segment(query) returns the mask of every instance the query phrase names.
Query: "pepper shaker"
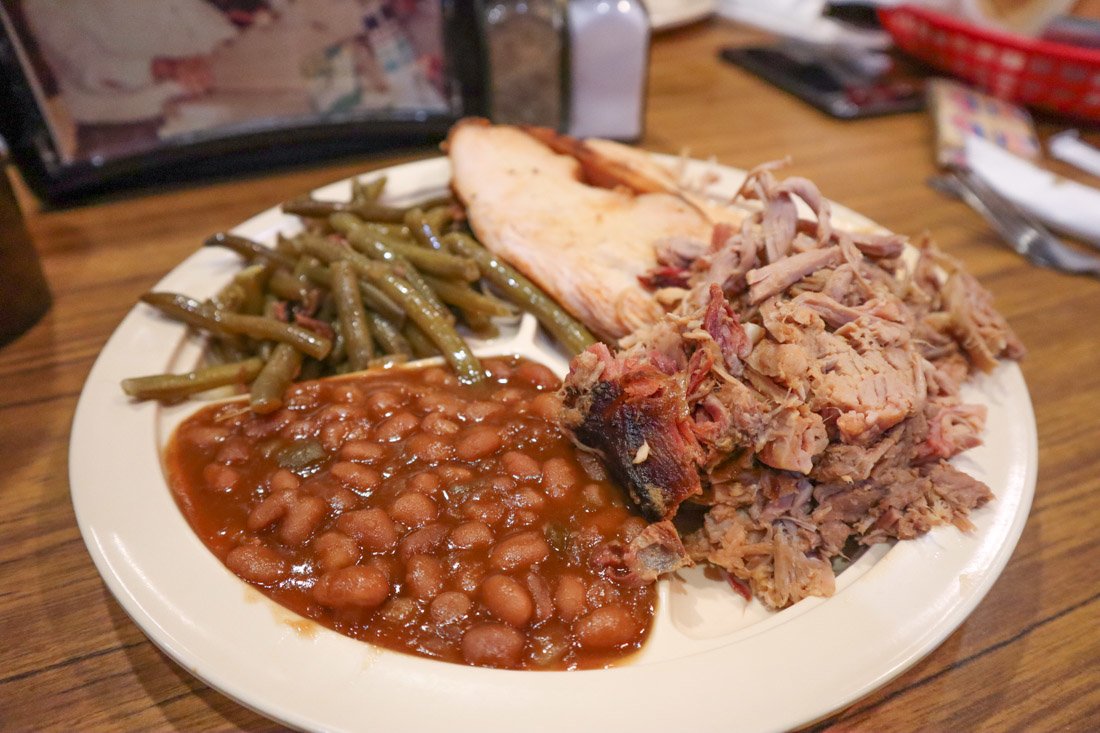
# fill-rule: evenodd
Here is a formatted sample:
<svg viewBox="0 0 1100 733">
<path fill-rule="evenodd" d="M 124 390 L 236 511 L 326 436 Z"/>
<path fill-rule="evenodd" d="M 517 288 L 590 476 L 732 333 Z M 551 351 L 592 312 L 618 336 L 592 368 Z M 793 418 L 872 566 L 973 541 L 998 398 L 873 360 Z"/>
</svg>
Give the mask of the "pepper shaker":
<svg viewBox="0 0 1100 733">
<path fill-rule="evenodd" d="M 563 116 L 563 90 L 567 85 L 563 71 L 565 24 L 565 11 L 563 0 L 489 0 L 483 5 L 482 18 L 489 64 L 489 115 L 497 123 L 535 125 L 560 129 Z"/>
</svg>

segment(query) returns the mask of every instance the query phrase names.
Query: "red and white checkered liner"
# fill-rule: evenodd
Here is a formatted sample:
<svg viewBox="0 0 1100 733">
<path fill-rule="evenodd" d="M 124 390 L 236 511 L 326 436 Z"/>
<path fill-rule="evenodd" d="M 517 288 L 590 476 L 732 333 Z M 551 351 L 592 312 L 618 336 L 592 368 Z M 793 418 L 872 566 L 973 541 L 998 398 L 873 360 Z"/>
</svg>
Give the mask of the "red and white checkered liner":
<svg viewBox="0 0 1100 733">
<path fill-rule="evenodd" d="M 977 27 L 956 18 L 909 5 L 879 9 L 880 20 L 900 48 L 937 68 L 967 81 L 997 97 L 1079 118 L 1100 121 L 1100 50 L 1042 41 Z"/>
</svg>

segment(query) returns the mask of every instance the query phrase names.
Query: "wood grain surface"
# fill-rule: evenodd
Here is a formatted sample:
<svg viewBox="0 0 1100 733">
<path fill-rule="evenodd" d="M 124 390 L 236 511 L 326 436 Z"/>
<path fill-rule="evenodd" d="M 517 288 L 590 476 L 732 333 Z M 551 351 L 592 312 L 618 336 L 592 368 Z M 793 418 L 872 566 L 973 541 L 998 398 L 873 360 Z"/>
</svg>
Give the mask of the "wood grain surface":
<svg viewBox="0 0 1100 733">
<path fill-rule="evenodd" d="M 851 122 L 835 121 L 717 58 L 719 47 L 753 38 L 730 24 L 714 20 L 659 37 L 654 41 L 644 147 L 742 166 L 790 156 L 789 172 L 809 176 L 829 196 L 901 233 L 930 232 L 986 284 L 1030 351 L 1022 366 L 1034 401 L 1040 444 L 1039 480 L 1034 506 L 1018 547 L 1002 576 L 974 613 L 944 644 L 887 686 L 812 728 L 831 731 L 1086 730 L 1100 726 L 1100 546 L 1097 529 L 1100 514 L 1100 281 L 1037 269 L 1005 248 L 972 211 L 931 191 L 923 181 L 933 173 L 931 124 L 923 113 Z M 436 153 L 427 149 L 248 177 L 232 178 L 202 185 L 160 189 L 63 210 L 45 211 L 27 194 L 22 195 L 29 229 L 41 255 L 56 301 L 45 319 L 0 352 L 0 726 L 5 730 L 267 730 L 277 726 L 207 687 L 159 652 L 132 623 L 106 590 L 83 545 L 70 504 L 67 456 L 71 422 L 81 387 L 98 352 L 135 300 L 212 233 L 296 194 L 355 173 Z M 729 730 L 737 730 L 735 691 L 731 693 Z"/>
</svg>

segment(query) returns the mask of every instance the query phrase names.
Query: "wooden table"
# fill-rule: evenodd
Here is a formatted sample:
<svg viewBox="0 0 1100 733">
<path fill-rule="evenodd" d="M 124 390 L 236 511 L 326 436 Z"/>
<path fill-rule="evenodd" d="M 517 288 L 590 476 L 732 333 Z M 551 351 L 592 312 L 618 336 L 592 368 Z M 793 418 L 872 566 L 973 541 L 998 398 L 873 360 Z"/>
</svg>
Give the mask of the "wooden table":
<svg viewBox="0 0 1100 733">
<path fill-rule="evenodd" d="M 723 22 L 714 21 L 659 37 L 654 43 L 645 147 L 662 152 L 681 152 L 742 167 L 790 155 L 790 172 L 813 178 L 825 193 L 897 231 L 915 234 L 928 230 L 979 277 L 1031 351 L 1022 365 L 1034 400 L 1040 443 L 1039 483 L 1030 519 L 1005 573 L 970 618 L 935 652 L 884 688 L 820 725 L 830 730 L 1083 730 L 1100 725 L 1100 607 L 1098 590 L 1100 497 L 1100 330 L 1100 281 L 1033 268 L 1000 244 L 973 212 L 932 192 L 923 182 L 933 171 L 931 125 L 922 113 L 848 123 L 830 119 L 715 57 L 718 47 L 752 37 Z M 111 598 L 85 551 L 70 504 L 67 459 L 70 425 L 81 386 L 100 348 L 136 299 L 210 234 L 293 195 L 330 181 L 409 158 L 389 155 L 125 197 L 67 210 L 43 211 L 27 196 L 27 223 L 41 253 L 56 301 L 46 318 L 0 353 L 0 725 L 4 729 L 270 729 L 274 725 L 202 684 L 158 651 Z M 736 730 L 736 705 L 731 703 L 728 729 Z"/>
</svg>

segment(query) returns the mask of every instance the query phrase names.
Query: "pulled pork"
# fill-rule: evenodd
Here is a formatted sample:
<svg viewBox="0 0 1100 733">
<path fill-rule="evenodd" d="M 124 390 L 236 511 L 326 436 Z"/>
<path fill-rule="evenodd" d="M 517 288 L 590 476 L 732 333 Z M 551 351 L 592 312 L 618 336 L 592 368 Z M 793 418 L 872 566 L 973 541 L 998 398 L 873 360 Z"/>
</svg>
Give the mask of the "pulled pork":
<svg viewBox="0 0 1100 733">
<path fill-rule="evenodd" d="M 985 409 L 960 402 L 959 387 L 973 370 L 990 371 L 1000 358 L 1020 359 L 1023 347 L 977 281 L 927 240 L 910 249 L 901 236 L 856 234 L 832 229 L 828 201 L 804 178 L 777 181 L 767 167 L 751 172 L 739 195 L 760 200 L 763 208 L 737 231 L 718 225 L 710 243 L 671 241 L 657 248 L 659 266 L 641 279 L 669 312 L 659 321 L 624 338 L 617 353 L 597 344 L 574 359 L 563 389 L 565 422 L 579 444 L 599 454 L 655 529 L 647 537 L 654 552 L 620 551 L 615 560 L 637 577 L 650 577 L 694 560 L 721 566 L 771 608 L 782 608 L 809 595 L 829 596 L 835 587 L 832 561 L 855 547 L 918 536 L 939 523 L 970 529 L 969 512 L 993 498 L 987 486 L 952 467 L 946 460 L 980 442 Z M 684 533 L 682 545 L 669 539 L 673 519 L 684 501 L 706 506 L 701 526 Z M 796 198 L 807 204 L 815 220 L 799 219 Z"/>
</svg>

